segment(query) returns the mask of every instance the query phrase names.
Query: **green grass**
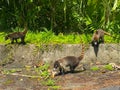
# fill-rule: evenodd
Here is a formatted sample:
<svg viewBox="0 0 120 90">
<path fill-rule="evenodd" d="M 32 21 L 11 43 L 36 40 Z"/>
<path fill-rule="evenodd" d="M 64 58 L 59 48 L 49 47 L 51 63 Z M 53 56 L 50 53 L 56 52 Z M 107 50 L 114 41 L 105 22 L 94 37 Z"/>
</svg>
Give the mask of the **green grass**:
<svg viewBox="0 0 120 90">
<path fill-rule="evenodd" d="M 55 81 L 53 77 L 52 79 L 50 72 L 48 71 L 50 64 L 46 63 L 45 64 L 37 68 L 32 68 L 28 66 L 27 66 L 25 70 L 29 69 L 31 72 L 32 73 L 26 74 L 22 73 L 22 69 L 2 69 L 1 72 L 2 74 L 7 75 L 13 75 L 11 74 L 16 73 L 16 75 L 21 75 L 25 77 L 30 77 L 28 78 L 35 79 L 36 78 L 41 84 L 45 86 L 49 86 L 49 88 L 53 88 L 49 90 L 59 90 L 57 89 L 61 87 L 56 85 L 56 81 Z M 7 80 L 5 83 L 6 84 L 12 83 L 11 82 Z M 22 74 L 17 73 L 19 70 L 21 73 Z M 41 77 L 38 77 L 39 76 Z"/>
<path fill-rule="evenodd" d="M 56 85 L 56 83 L 55 80 L 53 78 L 52 79 L 50 73 L 48 72 L 48 69 L 49 69 L 50 65 L 48 63 L 45 63 L 45 64 L 37 68 L 35 68 L 35 70 L 44 79 L 42 81 L 40 81 L 42 84 L 46 86 L 50 86 L 50 88 L 52 88 L 52 90 L 58 90 L 60 87 Z M 51 89 L 50 90 L 51 90 Z"/>
<path fill-rule="evenodd" d="M 110 65 L 105 65 L 102 67 L 94 66 L 89 69 L 93 71 L 106 70 L 111 71 L 115 69 Z"/>
<path fill-rule="evenodd" d="M 98 71 L 100 68 L 96 66 L 94 66 L 89 69 L 93 71 Z"/>
<path fill-rule="evenodd" d="M 103 67 L 107 70 L 110 70 L 111 71 L 115 69 L 111 66 L 113 65 L 106 65 Z"/>
<path fill-rule="evenodd" d="M 40 32 L 36 32 L 28 31 L 27 35 L 26 36 L 25 40 L 29 45 L 29 43 L 34 44 L 39 44 L 37 45 L 44 44 L 77 44 L 81 43 L 81 39 L 82 37 L 82 41 L 85 43 L 90 43 L 91 41 L 92 34 L 91 36 L 91 34 L 85 35 L 86 34 L 81 34 L 81 35 L 73 33 L 69 34 L 66 34 L 60 33 L 57 35 L 55 35 L 50 29 L 49 32 L 46 28 L 45 30 Z M 10 40 L 5 41 L 4 38 L 6 34 L 7 36 L 7 33 L 5 32 L 0 32 L 0 43 L 6 44 L 11 42 L 10 41 Z M 115 40 L 111 37 L 109 36 L 105 36 L 105 42 L 108 43 L 117 43 L 117 40 Z M 23 29 L 19 29 L 17 28 L 13 30 L 13 32 L 18 31 L 23 31 Z"/>
<path fill-rule="evenodd" d="M 5 32 L 0 32 L 0 43 L 5 43 L 5 39 L 4 38 L 6 34 Z"/>
</svg>

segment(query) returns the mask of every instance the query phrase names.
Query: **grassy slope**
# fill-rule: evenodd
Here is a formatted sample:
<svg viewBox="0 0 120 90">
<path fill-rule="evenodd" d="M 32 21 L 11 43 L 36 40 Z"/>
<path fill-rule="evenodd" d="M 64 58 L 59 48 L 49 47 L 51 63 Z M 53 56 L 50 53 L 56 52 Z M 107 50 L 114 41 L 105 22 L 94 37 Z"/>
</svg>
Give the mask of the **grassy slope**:
<svg viewBox="0 0 120 90">
<path fill-rule="evenodd" d="M 27 43 L 42 44 L 69 44 L 67 43 L 72 44 L 77 44 L 81 42 L 81 37 L 84 43 L 90 43 L 92 35 L 86 35 L 84 34 L 80 35 L 72 33 L 73 34 L 64 35 L 61 33 L 58 35 L 56 35 L 51 31 L 35 32 L 37 33 L 29 31 L 28 32 L 26 36 L 26 39 L 25 39 Z M 10 43 L 10 40 L 5 41 L 4 38 L 7 33 L 3 32 L 0 32 L 0 43 L 7 44 L 5 43 Z M 115 40 L 111 37 L 109 36 L 105 36 L 105 42 L 108 43 L 117 43 L 117 40 Z"/>
</svg>

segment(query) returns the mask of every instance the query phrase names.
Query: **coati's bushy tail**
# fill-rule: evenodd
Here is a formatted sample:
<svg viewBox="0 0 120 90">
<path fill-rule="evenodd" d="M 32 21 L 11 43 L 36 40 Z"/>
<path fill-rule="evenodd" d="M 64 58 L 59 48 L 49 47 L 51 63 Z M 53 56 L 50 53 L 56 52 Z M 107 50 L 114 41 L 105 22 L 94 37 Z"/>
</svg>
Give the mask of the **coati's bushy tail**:
<svg viewBox="0 0 120 90">
<path fill-rule="evenodd" d="M 80 61 L 81 60 L 84 58 L 85 46 L 86 45 L 82 44 L 82 50 L 80 56 L 78 57 Z"/>
<path fill-rule="evenodd" d="M 84 57 L 85 45 L 83 42 L 82 38 L 80 37 L 81 42 L 82 44 L 82 48 L 80 56 L 77 58 L 80 60 L 82 60 Z"/>
<path fill-rule="evenodd" d="M 113 36 L 110 34 L 110 33 L 103 31 L 105 35 Z"/>
<path fill-rule="evenodd" d="M 118 38 L 117 37 L 112 35 L 109 33 L 104 31 L 104 34 L 110 36 L 115 39 L 119 39 L 118 40 L 120 39 Z"/>
<path fill-rule="evenodd" d="M 102 29 L 99 29 L 95 31 L 94 34 L 96 35 L 97 34 L 104 33 L 106 35 L 113 36 L 111 34 L 107 32 Z"/>
</svg>

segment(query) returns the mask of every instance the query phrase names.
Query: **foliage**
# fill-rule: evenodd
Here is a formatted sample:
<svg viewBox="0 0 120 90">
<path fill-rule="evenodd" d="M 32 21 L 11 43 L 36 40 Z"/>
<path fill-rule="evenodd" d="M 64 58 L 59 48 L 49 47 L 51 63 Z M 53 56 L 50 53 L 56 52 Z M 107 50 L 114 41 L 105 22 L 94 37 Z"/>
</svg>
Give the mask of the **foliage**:
<svg viewBox="0 0 120 90">
<path fill-rule="evenodd" d="M 13 28 L 18 27 L 22 28 L 26 25 L 32 32 L 39 30 L 37 31 L 43 31 L 44 26 L 45 27 L 49 30 L 51 31 L 52 29 L 55 34 L 64 33 L 78 32 L 81 33 L 90 33 L 94 31 L 95 29 L 102 28 L 111 33 L 117 34 L 120 33 L 120 16 L 119 18 L 120 10 L 120 0 L 0 0 L 0 25 L 1 31 L 5 31 L 6 30 L 11 31 L 12 29 Z"/>
<path fill-rule="evenodd" d="M 92 69 L 90 70 L 94 71 L 98 71 L 100 68 L 96 66 L 94 66 L 90 68 Z"/>
<path fill-rule="evenodd" d="M 92 34 L 86 34 L 70 33 L 68 34 L 60 33 L 57 35 L 51 30 L 47 30 L 45 27 L 44 31 L 37 31 L 35 32 L 28 30 L 28 32 L 25 39 L 26 43 L 33 43 L 39 46 L 39 45 L 46 44 L 77 44 L 81 43 L 81 38 L 84 44 L 85 43 L 90 43 L 91 41 Z M 119 36 L 115 34 L 112 35 L 115 37 L 107 36 L 106 34 L 105 38 L 105 42 L 108 43 L 119 43 Z M 5 42 L 5 35 L 9 34 L 5 32 L 1 32 L 0 35 L 0 43 L 4 43 L 6 44 L 10 43 L 10 40 L 6 40 Z M 20 31 L 24 31 L 22 30 L 24 29 L 20 28 L 16 27 L 18 28 L 12 29 L 12 32 Z M 20 42 L 20 39 L 17 40 Z"/>
<path fill-rule="evenodd" d="M 12 68 L 14 69 L 7 69 L 3 68 L 1 71 L 2 74 L 7 75 L 14 75 L 23 77 L 27 77 L 32 79 L 36 79 L 36 80 L 40 81 L 40 83 L 46 86 L 50 86 L 50 88 L 53 88 L 55 90 L 61 87 L 54 85 L 57 83 L 55 81 L 51 76 L 50 72 L 48 71 L 49 67 L 49 65 L 50 64 L 46 63 L 45 64 L 38 67 L 39 68 L 34 68 L 30 66 L 25 66 L 25 68 L 19 68 L 21 69 L 14 68 L 16 69 Z M 17 73 L 17 72 L 21 72 L 22 73 Z"/>
<path fill-rule="evenodd" d="M 5 41 L 5 34 L 7 33 L 1 32 L 0 33 L 0 42 L 4 43 Z"/>
<path fill-rule="evenodd" d="M 4 74 L 8 74 L 15 73 L 18 71 L 20 71 L 20 69 L 12 69 L 6 70 L 8 69 L 3 69 L 2 73 Z"/>
<path fill-rule="evenodd" d="M 111 66 L 113 65 L 104 65 L 102 66 L 93 66 L 89 69 L 93 71 L 99 71 L 97 70 L 102 71 L 106 71 L 104 70 L 111 71 L 115 69 Z"/>
<path fill-rule="evenodd" d="M 37 68 L 35 68 L 35 70 L 38 74 L 44 78 L 49 78 L 50 77 L 50 73 L 48 72 L 49 64 L 44 64 L 46 65 L 43 65 Z"/>
<path fill-rule="evenodd" d="M 46 80 L 48 81 L 41 82 L 45 85 L 50 86 L 54 86 L 55 85 L 55 81 L 51 79 Z"/>
<path fill-rule="evenodd" d="M 51 86 L 52 88 L 57 89 L 60 87 L 55 85 L 55 80 L 51 78 L 50 72 L 48 70 L 50 66 L 48 63 L 43 64 L 45 65 L 40 66 L 37 68 L 35 68 L 35 70 L 43 79 L 42 84 L 47 86 Z"/>
<path fill-rule="evenodd" d="M 107 70 L 113 70 L 115 69 L 111 66 L 113 65 L 106 65 L 103 67 Z"/>
</svg>

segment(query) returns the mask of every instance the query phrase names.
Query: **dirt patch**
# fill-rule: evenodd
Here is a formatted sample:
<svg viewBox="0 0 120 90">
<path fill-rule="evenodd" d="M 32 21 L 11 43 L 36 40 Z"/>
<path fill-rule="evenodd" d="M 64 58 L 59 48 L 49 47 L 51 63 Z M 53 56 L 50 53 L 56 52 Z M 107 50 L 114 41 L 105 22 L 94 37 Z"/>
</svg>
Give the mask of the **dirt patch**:
<svg viewBox="0 0 120 90">
<path fill-rule="evenodd" d="M 57 87 L 57 89 L 55 88 L 53 89 L 52 86 L 43 85 L 42 82 L 43 82 L 40 78 L 36 78 L 26 77 L 25 75 L 33 75 L 34 71 L 27 71 L 23 70 L 19 72 L 15 72 L 18 74 L 14 75 L 12 72 L 11 76 L 9 73 L 8 75 L 2 74 L 0 76 L 0 90 L 48 90 L 48 89 L 52 90 L 101 90 L 102 88 L 114 86 L 120 86 L 120 72 L 118 71 L 107 71 L 103 73 L 104 72 L 98 71 L 93 71 L 89 70 L 83 71 L 72 73 L 68 73 L 64 75 L 59 75 L 52 79 L 56 80 L 55 81 L 55 83 L 58 87 L 59 85 L 59 89 Z M 25 76 L 21 76 L 19 75 L 21 74 Z"/>
<path fill-rule="evenodd" d="M 101 88 L 113 86 L 118 86 L 116 85 L 120 86 L 120 72 L 118 71 L 110 71 L 105 73 L 97 72 L 92 72 L 86 71 L 84 72 L 79 73 L 75 74 L 70 74 L 63 76 L 58 76 L 58 77 L 60 80 L 58 84 L 62 86 L 61 90 L 100 90 Z"/>
</svg>

